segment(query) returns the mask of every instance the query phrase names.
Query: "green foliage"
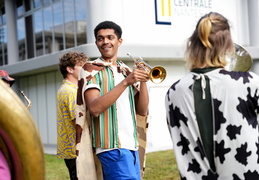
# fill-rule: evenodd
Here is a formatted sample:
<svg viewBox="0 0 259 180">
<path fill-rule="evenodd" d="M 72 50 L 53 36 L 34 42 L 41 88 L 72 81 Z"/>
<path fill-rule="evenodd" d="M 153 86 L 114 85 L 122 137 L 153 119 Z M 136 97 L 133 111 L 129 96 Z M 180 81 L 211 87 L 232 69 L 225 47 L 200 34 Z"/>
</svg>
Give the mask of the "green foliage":
<svg viewBox="0 0 259 180">
<path fill-rule="evenodd" d="M 175 159 L 174 155 L 172 150 L 168 150 L 164 151 L 160 151 L 156 152 L 148 153 L 146 157 L 146 166 L 144 180 L 180 180 L 180 179 Z M 69 180 L 69 176 L 67 168 L 63 159 L 59 159 L 54 155 L 47 155 L 46 153 L 45 157 L 46 167 L 46 180 Z"/>
</svg>

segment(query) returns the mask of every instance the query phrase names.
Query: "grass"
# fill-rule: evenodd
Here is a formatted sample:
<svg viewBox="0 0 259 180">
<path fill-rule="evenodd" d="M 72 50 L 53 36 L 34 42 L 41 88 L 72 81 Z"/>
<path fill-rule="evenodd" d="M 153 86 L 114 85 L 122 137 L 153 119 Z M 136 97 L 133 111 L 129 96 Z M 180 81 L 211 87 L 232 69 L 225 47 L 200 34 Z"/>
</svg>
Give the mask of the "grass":
<svg viewBox="0 0 259 180">
<path fill-rule="evenodd" d="M 45 171 L 46 171 L 45 175 L 45 179 L 48 180 L 70 180 L 69 177 L 68 171 L 64 161 L 65 160 L 57 158 L 55 155 L 51 155 L 45 154 Z"/>
<path fill-rule="evenodd" d="M 149 153 L 147 153 L 146 161 L 146 165 L 144 177 L 144 180 L 180 180 L 179 172 L 178 171 L 175 158 L 172 150 L 167 150 L 165 151 L 161 151 Z"/>
<path fill-rule="evenodd" d="M 146 159 L 146 167 L 144 180 L 180 180 L 180 179 L 174 155 L 172 150 L 167 150 L 165 151 L 160 151 L 156 152 L 148 153 Z M 46 170 L 46 180 L 69 180 L 69 177 L 68 172 L 63 159 L 59 159 L 54 155 L 50 155 L 46 154 L 45 156 Z"/>
</svg>

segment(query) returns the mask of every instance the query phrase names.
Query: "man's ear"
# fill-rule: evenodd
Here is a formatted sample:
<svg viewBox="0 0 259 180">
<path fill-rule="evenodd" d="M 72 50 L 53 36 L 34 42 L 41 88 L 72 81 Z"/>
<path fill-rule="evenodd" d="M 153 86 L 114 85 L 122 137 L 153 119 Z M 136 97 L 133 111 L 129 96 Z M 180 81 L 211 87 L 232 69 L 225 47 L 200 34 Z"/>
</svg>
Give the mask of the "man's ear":
<svg viewBox="0 0 259 180">
<path fill-rule="evenodd" d="M 123 40 L 121 37 L 118 41 L 119 41 L 119 46 L 122 44 Z"/>
<path fill-rule="evenodd" d="M 73 68 L 72 68 L 68 66 L 67 65 L 66 69 L 68 73 L 73 73 Z"/>
</svg>

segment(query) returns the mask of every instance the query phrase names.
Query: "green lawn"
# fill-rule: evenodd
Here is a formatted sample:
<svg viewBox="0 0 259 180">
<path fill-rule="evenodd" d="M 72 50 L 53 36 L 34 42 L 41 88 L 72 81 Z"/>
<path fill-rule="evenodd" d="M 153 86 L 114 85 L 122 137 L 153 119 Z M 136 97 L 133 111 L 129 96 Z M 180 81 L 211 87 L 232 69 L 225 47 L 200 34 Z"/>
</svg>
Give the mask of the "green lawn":
<svg viewBox="0 0 259 180">
<path fill-rule="evenodd" d="M 46 171 L 45 175 L 45 179 L 48 180 L 70 180 L 69 177 L 68 171 L 63 159 L 56 158 L 56 156 L 55 155 L 51 155 L 45 154 L 45 171 Z"/>
<path fill-rule="evenodd" d="M 180 180 L 173 152 L 172 150 L 168 150 L 164 151 L 161 151 L 149 153 L 147 154 L 146 165 L 145 175 L 144 180 Z M 52 155 L 47 155 L 46 153 L 45 157 L 46 169 L 46 180 L 69 180 L 69 177 L 67 169 L 63 160 L 61 159 L 56 158 L 56 156 Z"/>
</svg>

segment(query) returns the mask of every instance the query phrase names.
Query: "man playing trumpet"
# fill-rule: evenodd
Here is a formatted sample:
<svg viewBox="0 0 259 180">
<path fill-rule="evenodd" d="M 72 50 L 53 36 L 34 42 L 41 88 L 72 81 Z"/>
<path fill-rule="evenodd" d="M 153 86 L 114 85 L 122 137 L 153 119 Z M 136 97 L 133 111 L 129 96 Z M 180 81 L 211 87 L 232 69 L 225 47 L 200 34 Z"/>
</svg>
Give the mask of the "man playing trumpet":
<svg viewBox="0 0 259 180">
<path fill-rule="evenodd" d="M 84 124 L 88 122 L 91 127 L 92 137 L 92 145 L 102 166 L 103 176 L 104 179 L 141 179 L 141 175 L 138 148 L 139 144 L 138 139 L 136 114 L 146 117 L 148 113 L 148 106 L 149 100 L 146 82 L 149 80 L 148 73 L 141 69 L 135 69 L 131 72 L 129 68 L 123 63 L 117 60 L 118 49 L 123 41 L 121 37 L 122 33 L 120 26 L 110 21 L 104 21 L 97 25 L 94 31 L 97 46 L 102 56 L 91 63 L 86 63 L 82 69 L 79 79 L 78 95 L 77 124 L 81 128 L 77 128 L 78 174 L 78 178 L 83 180 L 82 171 L 86 172 L 82 153 L 86 153 L 83 147 L 86 142 L 84 134 L 87 131 Z M 85 117 L 85 113 L 90 114 L 90 119 Z M 139 82 L 139 88 L 133 85 Z"/>
</svg>

